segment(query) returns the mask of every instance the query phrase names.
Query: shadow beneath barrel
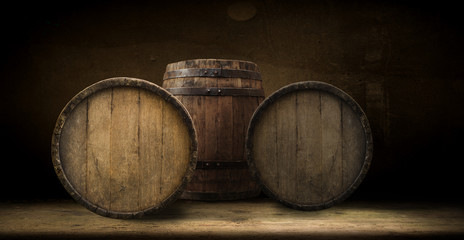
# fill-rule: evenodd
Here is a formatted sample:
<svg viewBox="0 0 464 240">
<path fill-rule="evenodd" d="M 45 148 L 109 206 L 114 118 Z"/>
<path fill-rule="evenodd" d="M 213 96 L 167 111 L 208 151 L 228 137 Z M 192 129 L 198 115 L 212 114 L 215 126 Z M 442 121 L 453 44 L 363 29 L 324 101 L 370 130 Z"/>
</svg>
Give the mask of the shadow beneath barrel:
<svg viewBox="0 0 464 240">
<path fill-rule="evenodd" d="M 182 203 L 176 202 L 168 206 L 164 209 L 163 209 L 158 212 L 150 214 L 148 214 L 142 217 L 143 218 L 132 219 L 132 221 L 138 221 L 142 222 L 147 221 L 161 221 L 165 220 L 184 219 L 190 217 L 191 213 L 188 211 L 188 207 L 187 206 L 186 208 L 185 203 Z"/>
</svg>

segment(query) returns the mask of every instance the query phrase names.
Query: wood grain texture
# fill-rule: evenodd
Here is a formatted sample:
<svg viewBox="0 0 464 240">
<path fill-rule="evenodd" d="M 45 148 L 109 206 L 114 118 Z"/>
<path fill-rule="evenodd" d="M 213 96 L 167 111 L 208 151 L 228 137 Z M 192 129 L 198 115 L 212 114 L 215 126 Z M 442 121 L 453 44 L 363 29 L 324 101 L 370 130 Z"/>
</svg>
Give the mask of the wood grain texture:
<svg viewBox="0 0 464 240">
<path fill-rule="evenodd" d="M 154 84 L 138 79 L 114 78 L 99 82 L 89 87 L 74 97 L 62 112 L 57 123 L 52 142 L 53 160 L 58 176 L 67 190 L 79 202 L 91 210 L 101 215 L 120 218 L 125 218 L 139 216 L 162 209 L 178 197 L 193 173 L 196 161 L 196 137 L 191 118 L 178 100 Z"/>
<path fill-rule="evenodd" d="M 296 191 L 296 172 L 297 168 L 295 160 L 296 160 L 297 146 L 296 142 L 297 138 L 296 127 L 296 110 L 295 106 L 296 100 L 296 95 L 284 95 L 276 104 L 276 132 L 277 146 L 278 150 L 275 156 L 279 173 L 278 178 L 274 180 L 279 182 L 278 190 L 284 198 L 293 198 Z M 273 126 L 264 126 L 265 129 Z"/>
<path fill-rule="evenodd" d="M 297 170 L 297 177 L 300 183 L 296 186 L 299 193 L 294 201 L 299 202 L 307 201 L 311 203 L 315 203 L 320 202 L 324 191 L 319 183 L 322 183 L 322 147 L 321 143 L 322 135 L 321 103 L 320 92 L 297 92 L 297 124 L 296 124 L 298 135 L 297 145 L 298 145 L 296 166 Z"/>
<path fill-rule="evenodd" d="M 159 239 L 168 240 L 186 239 L 190 240 L 221 239 L 254 240 L 280 239 L 291 240 L 326 240 L 330 239 L 355 240 L 459 240 L 464 238 L 464 209 L 461 201 L 436 201 L 425 198 L 420 201 L 393 200 L 380 200 L 376 201 L 360 200 L 351 201 L 331 209 L 327 209 L 320 213 L 297 211 L 292 211 L 267 198 L 251 199 L 253 200 L 212 202 L 179 200 L 161 214 L 142 221 L 119 221 L 95 216 L 70 201 L 54 201 L 0 202 L 1 237 L 6 240 L 19 239 L 111 239 L 115 240 L 138 239 Z"/>
<path fill-rule="evenodd" d="M 145 187 L 141 188 L 139 193 L 140 205 L 142 209 L 150 207 L 154 203 L 159 204 L 167 197 L 158 190 L 162 185 L 160 168 L 163 164 L 165 160 L 162 149 L 164 145 L 163 136 L 163 110 L 164 104 L 162 99 L 153 97 L 151 93 L 146 91 L 140 91 L 140 107 L 139 124 L 140 128 L 139 135 L 139 141 L 143 143 L 155 143 L 153 144 L 139 144 L 140 166 L 142 184 L 146 185 Z"/>
<path fill-rule="evenodd" d="M 188 110 L 191 115 L 198 134 L 198 160 L 204 162 L 214 162 L 215 164 L 223 162 L 246 162 L 244 150 L 246 131 L 249 120 L 264 96 L 203 96 L 199 95 L 187 96 L 178 95 L 178 98 Z M 196 169 L 193 178 L 181 198 L 187 199 L 210 200 L 226 200 L 239 199 L 257 196 L 260 192 L 259 186 L 251 176 L 248 169 L 244 168 L 215 168 L 209 169 Z M 195 77 L 164 78 L 163 87 L 168 88 L 253 88 L 262 89 L 260 80 L 242 78 L 214 77 Z M 183 69 L 198 68 L 213 68 L 254 71 L 259 73 L 259 69 L 256 64 L 245 61 L 217 59 L 194 59 L 166 65 L 166 72 Z"/>
<path fill-rule="evenodd" d="M 340 106 L 340 100 L 336 97 L 330 94 L 323 92 L 320 96 L 321 108 L 322 136 L 321 140 L 322 148 L 322 180 L 321 184 L 323 192 L 321 201 L 326 202 L 332 200 L 336 196 L 342 193 L 344 189 L 341 189 L 344 172 L 347 170 L 343 168 L 343 158 L 347 156 L 342 156 L 342 124 L 343 126 L 342 118 L 342 114 Z M 356 152 L 363 151 L 363 149 L 354 149 Z"/>
<path fill-rule="evenodd" d="M 111 199 L 110 206 L 112 210 L 119 212 L 130 211 L 130 209 L 140 210 L 138 206 L 138 186 L 139 182 L 138 178 L 139 164 L 139 158 L 138 147 L 139 143 L 138 134 L 138 102 L 139 98 L 137 89 L 129 88 L 113 88 L 113 91 L 110 135 L 111 135 L 111 142 L 110 146 L 111 156 L 110 160 L 111 182 L 109 186 L 111 194 Z"/>
<path fill-rule="evenodd" d="M 86 98 L 85 100 L 75 107 L 73 112 L 69 116 L 67 120 L 64 124 L 63 128 L 68 130 L 61 133 L 61 140 L 59 143 L 62 151 L 58 152 L 61 159 L 73 159 L 73 161 L 69 161 L 61 167 L 67 173 L 66 176 L 68 180 L 75 183 L 73 186 L 76 191 L 85 194 L 87 193 L 86 182 L 87 178 L 82 177 L 87 174 L 87 125 L 87 116 L 88 102 Z"/>
<path fill-rule="evenodd" d="M 266 193 L 287 205 L 298 209 L 311 210 L 329 207 L 338 202 L 342 201 L 352 193 L 361 182 L 367 172 L 372 157 L 372 138 L 367 120 L 359 105 L 345 93 L 331 85 L 318 82 L 303 82 L 289 85 L 279 90 L 264 101 L 256 111 L 250 123 L 247 139 L 247 152 L 249 164 L 254 174 L 263 185 Z"/>
<path fill-rule="evenodd" d="M 86 139 L 87 147 L 81 152 L 87 152 L 87 173 L 81 176 L 86 176 L 87 187 L 87 191 L 84 196 L 90 201 L 103 208 L 110 208 L 111 198 L 110 184 L 111 178 L 111 161 L 107 160 L 111 158 L 111 113 L 113 94 L 112 89 L 102 90 L 98 95 L 93 95 L 88 97 L 88 105 L 87 112 L 88 114 L 87 125 L 82 127 L 87 129 L 87 134 Z M 72 170 L 67 172 L 72 174 Z M 73 158 L 64 158 L 68 160 Z"/>
<path fill-rule="evenodd" d="M 162 152 L 164 161 L 161 168 L 162 174 L 162 181 L 159 188 L 162 188 L 161 195 L 167 197 L 176 190 L 176 186 L 180 185 L 185 170 L 185 166 L 189 164 L 188 160 L 190 151 L 189 135 L 187 134 L 188 130 L 184 123 L 183 119 L 177 114 L 177 109 L 171 105 L 165 104 L 163 107 L 163 145 L 162 143 L 163 150 Z"/>
<path fill-rule="evenodd" d="M 344 167 L 343 184 L 344 188 L 349 188 L 352 183 L 355 182 L 359 172 L 362 171 L 363 162 L 365 157 L 361 151 L 357 151 L 357 149 L 365 149 L 367 144 L 363 139 L 364 132 L 360 121 L 354 111 L 350 111 L 350 107 L 345 102 L 343 105 L 342 117 L 343 119 L 343 139 L 343 150 L 344 162 L 346 163 Z"/>
</svg>

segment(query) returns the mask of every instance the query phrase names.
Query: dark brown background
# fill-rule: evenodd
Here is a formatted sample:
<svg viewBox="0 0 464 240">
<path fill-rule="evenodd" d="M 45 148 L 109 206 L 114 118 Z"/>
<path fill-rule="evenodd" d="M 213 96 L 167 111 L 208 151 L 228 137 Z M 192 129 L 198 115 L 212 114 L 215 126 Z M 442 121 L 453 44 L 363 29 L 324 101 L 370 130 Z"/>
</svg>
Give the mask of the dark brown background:
<svg viewBox="0 0 464 240">
<path fill-rule="evenodd" d="M 462 171 L 458 166 L 462 160 L 464 105 L 463 29 L 459 8 L 448 1 L 433 3 L 405 1 L 263 1 L 249 1 L 256 9 L 256 15 L 248 21 L 236 21 L 229 16 L 227 10 L 236 1 L 169 1 L 163 4 L 158 1 L 130 2 L 102 1 L 95 3 L 79 1 L 63 3 L 51 2 L 15 3 L 2 11 L 1 21 L 2 35 L 0 76 L 2 81 L 2 158 L 0 170 L 0 199 L 28 199 L 69 197 L 58 182 L 52 167 L 50 153 L 50 141 L 55 122 L 61 110 L 72 97 L 90 84 L 109 77 L 122 76 L 141 78 L 161 85 L 165 66 L 172 62 L 196 58 L 222 58 L 248 60 L 257 63 L 261 69 L 266 96 L 289 83 L 308 80 L 328 82 L 347 92 L 361 105 L 370 121 L 374 137 L 374 157 L 370 171 L 355 196 L 368 198 L 374 196 L 399 198 L 456 198 L 461 191 Z"/>
</svg>

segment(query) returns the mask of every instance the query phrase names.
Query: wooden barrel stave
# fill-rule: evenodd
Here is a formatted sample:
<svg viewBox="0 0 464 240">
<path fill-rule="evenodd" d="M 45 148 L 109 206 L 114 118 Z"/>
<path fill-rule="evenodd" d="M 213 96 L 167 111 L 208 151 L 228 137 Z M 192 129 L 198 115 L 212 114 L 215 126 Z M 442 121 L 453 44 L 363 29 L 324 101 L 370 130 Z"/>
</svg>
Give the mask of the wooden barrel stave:
<svg viewBox="0 0 464 240">
<path fill-rule="evenodd" d="M 252 179 L 246 164 L 244 149 L 244 142 L 248 121 L 256 108 L 263 99 L 261 81 L 256 79 L 251 79 L 236 77 L 192 77 L 194 76 L 170 78 L 169 72 L 185 69 L 203 69 L 209 71 L 208 69 L 218 69 L 254 71 L 259 73 L 258 67 L 253 63 L 244 61 L 209 59 L 197 59 L 168 64 L 166 70 L 163 86 L 174 94 L 187 108 L 191 115 L 198 133 L 198 152 L 199 162 L 204 162 L 211 165 L 205 168 L 196 169 L 191 182 L 182 196 L 187 199 L 210 200 L 225 200 L 240 199 L 259 195 L 260 190 L 256 182 Z M 214 91 L 224 90 L 225 94 L 230 89 L 239 89 L 252 91 L 261 89 L 261 92 L 256 92 L 255 96 L 247 96 L 249 92 L 238 90 L 238 95 L 220 95 L 220 92 L 216 92 L 214 96 L 190 94 L 176 95 L 173 89 L 178 90 L 180 87 L 183 91 L 203 89 L 210 89 Z M 240 162 L 243 164 L 235 164 L 229 162 Z M 213 168 L 212 164 L 219 165 Z M 230 168 L 224 167 L 226 164 Z"/>
</svg>

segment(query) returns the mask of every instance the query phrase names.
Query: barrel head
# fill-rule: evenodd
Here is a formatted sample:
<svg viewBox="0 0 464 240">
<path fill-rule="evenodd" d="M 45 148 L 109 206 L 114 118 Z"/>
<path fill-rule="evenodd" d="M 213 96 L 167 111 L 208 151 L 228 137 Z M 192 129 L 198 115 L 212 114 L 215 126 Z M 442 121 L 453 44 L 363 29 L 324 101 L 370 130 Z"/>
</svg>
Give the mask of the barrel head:
<svg viewBox="0 0 464 240">
<path fill-rule="evenodd" d="M 130 78 L 111 78 L 95 83 L 79 93 L 66 105 L 58 118 L 52 138 L 52 160 L 58 177 L 65 188 L 74 199 L 92 211 L 103 216 L 118 218 L 131 218 L 138 217 L 161 210 L 178 198 L 189 181 L 196 165 L 197 151 L 196 135 L 190 115 L 180 102 L 168 92 L 156 85 L 145 80 Z"/>
<path fill-rule="evenodd" d="M 254 113 L 248 128 L 246 144 L 247 160 L 253 175 L 261 184 L 265 193 L 290 207 L 303 210 L 315 210 L 329 207 L 344 200 L 359 186 L 367 172 L 371 162 L 373 146 L 371 132 L 367 118 L 358 104 L 347 94 L 341 90 L 326 83 L 309 81 L 291 84 L 279 90 L 264 100 Z"/>
</svg>

